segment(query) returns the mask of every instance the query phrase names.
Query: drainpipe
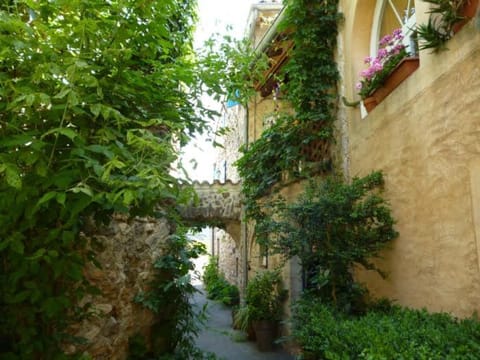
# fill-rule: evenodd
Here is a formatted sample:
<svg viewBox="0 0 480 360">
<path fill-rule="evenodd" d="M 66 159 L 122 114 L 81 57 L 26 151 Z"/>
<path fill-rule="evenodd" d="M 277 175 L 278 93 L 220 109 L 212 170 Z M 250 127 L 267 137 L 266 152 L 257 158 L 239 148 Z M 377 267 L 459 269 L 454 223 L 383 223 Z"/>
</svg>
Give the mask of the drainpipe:
<svg viewBox="0 0 480 360">
<path fill-rule="evenodd" d="M 211 227 L 211 253 L 212 257 L 215 256 L 215 228 L 213 227 Z"/>
<path fill-rule="evenodd" d="M 247 222 L 245 219 L 245 206 L 243 206 L 241 213 L 241 235 L 243 246 L 243 271 L 244 275 L 243 284 L 242 288 L 243 292 L 242 302 L 244 302 L 246 291 L 246 287 L 248 283 L 248 229 Z M 246 111 L 245 113 L 244 140 L 244 144 L 245 150 L 248 150 L 249 139 L 248 135 L 249 125 L 249 114 L 248 105 L 245 106 Z"/>
</svg>

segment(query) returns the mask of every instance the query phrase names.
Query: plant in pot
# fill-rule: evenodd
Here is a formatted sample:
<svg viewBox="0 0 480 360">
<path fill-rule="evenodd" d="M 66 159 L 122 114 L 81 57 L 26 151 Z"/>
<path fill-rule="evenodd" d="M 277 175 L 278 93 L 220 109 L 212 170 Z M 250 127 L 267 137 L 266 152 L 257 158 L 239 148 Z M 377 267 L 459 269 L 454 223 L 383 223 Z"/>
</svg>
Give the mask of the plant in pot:
<svg viewBox="0 0 480 360">
<path fill-rule="evenodd" d="M 375 57 L 367 56 L 364 61 L 369 67 L 361 71 L 360 74 L 361 80 L 355 85 L 358 92 L 368 113 L 389 94 L 407 77 L 418 68 L 419 64 L 418 57 L 414 56 L 412 57 L 403 41 L 404 36 L 401 29 L 395 29 L 392 34 L 385 35 L 379 42 L 379 49 Z"/>
<path fill-rule="evenodd" d="M 281 277 L 278 269 L 273 271 L 265 271 L 257 274 L 247 285 L 245 298 L 248 315 L 248 321 L 252 323 L 254 328 L 257 341 L 257 345 L 260 351 L 271 351 L 273 348 L 273 342 L 275 338 L 277 325 L 281 317 L 282 303 L 286 297 L 286 291 L 281 289 Z"/>
<path fill-rule="evenodd" d="M 451 39 L 453 35 L 459 31 L 470 19 L 474 17 L 478 4 L 479 0 L 423 0 L 432 5 L 429 13 L 431 14 L 427 23 L 418 25 L 416 31 L 420 40 L 420 50 L 429 49 L 433 50 L 433 52 L 437 52 L 441 50 L 447 50 L 446 45 L 447 41 Z"/>
<path fill-rule="evenodd" d="M 256 340 L 255 333 L 252 321 L 250 317 L 250 311 L 249 306 L 245 304 L 236 309 L 234 316 L 233 325 L 234 329 L 239 329 L 247 334 L 247 339 L 252 341 Z"/>
</svg>

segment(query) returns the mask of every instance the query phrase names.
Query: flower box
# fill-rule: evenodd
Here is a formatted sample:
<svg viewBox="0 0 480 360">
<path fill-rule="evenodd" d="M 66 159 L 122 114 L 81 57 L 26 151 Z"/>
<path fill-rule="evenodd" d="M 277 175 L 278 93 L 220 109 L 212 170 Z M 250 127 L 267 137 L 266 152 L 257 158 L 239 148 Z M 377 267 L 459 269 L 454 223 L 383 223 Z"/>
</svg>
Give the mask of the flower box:
<svg viewBox="0 0 480 360">
<path fill-rule="evenodd" d="M 368 113 L 372 111 L 378 104 L 377 100 L 373 96 L 369 96 L 371 97 L 368 97 L 363 100 L 363 104 L 367 112 Z"/>
<path fill-rule="evenodd" d="M 370 95 L 376 100 L 377 104 L 381 102 L 386 97 L 396 88 L 419 67 L 419 57 L 408 57 L 401 60 L 399 64 L 397 65 L 386 79 L 384 83 Z"/>
<path fill-rule="evenodd" d="M 386 97 L 404 80 L 419 67 L 419 58 L 410 55 L 403 41 L 404 37 L 401 29 L 395 29 L 392 34 L 385 35 L 379 42 L 379 48 L 375 57 L 366 57 L 364 61 L 368 68 L 360 72 L 361 80 L 355 85 L 362 100 L 368 113 Z"/>
</svg>

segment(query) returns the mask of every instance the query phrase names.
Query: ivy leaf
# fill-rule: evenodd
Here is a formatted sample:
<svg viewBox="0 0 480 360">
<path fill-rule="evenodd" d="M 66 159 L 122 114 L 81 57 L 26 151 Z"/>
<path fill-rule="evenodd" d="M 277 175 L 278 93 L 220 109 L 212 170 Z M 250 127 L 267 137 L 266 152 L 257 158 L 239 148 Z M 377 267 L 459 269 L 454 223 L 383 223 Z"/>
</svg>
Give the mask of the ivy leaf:
<svg viewBox="0 0 480 360">
<path fill-rule="evenodd" d="M 11 147 L 22 146 L 32 141 L 32 135 L 28 134 L 21 134 L 17 135 L 13 135 L 7 138 L 2 138 L 0 141 L 0 147 L 11 148 Z"/>
<path fill-rule="evenodd" d="M 33 260 L 37 260 L 43 256 L 45 254 L 46 250 L 47 249 L 42 248 L 40 249 L 38 249 L 32 256 L 26 257 L 27 259 L 32 261 Z"/>
<path fill-rule="evenodd" d="M 78 193 L 80 192 L 87 195 L 91 197 L 93 197 L 93 193 L 91 187 L 85 184 L 79 184 L 79 185 L 74 187 L 68 190 L 74 193 Z"/>
<path fill-rule="evenodd" d="M 133 190 L 127 189 L 123 192 L 123 200 L 124 204 L 128 206 L 129 205 L 133 202 L 134 202 L 136 198 L 136 194 Z"/>
<path fill-rule="evenodd" d="M 64 87 L 59 93 L 54 96 L 55 99 L 62 99 L 69 94 L 72 90 L 70 87 Z"/>
<path fill-rule="evenodd" d="M 8 303 L 15 304 L 20 303 L 24 301 L 30 297 L 31 293 L 29 290 L 25 290 L 16 294 L 13 298 L 9 298 L 7 299 Z"/>
<path fill-rule="evenodd" d="M 8 184 L 16 189 L 21 189 L 22 185 L 22 181 L 20 175 L 19 170 L 15 165 L 11 164 L 6 164 L 5 167 L 5 174 L 6 180 Z"/>
<path fill-rule="evenodd" d="M 57 196 L 57 192 L 53 191 L 52 191 L 43 195 L 38 201 L 36 205 L 36 208 L 38 208 L 43 204 L 47 202 Z"/>
<path fill-rule="evenodd" d="M 64 206 L 65 204 L 66 198 L 66 194 L 63 192 L 59 193 L 57 193 L 56 199 L 58 203 Z"/>
<path fill-rule="evenodd" d="M 24 245 L 20 237 L 19 236 L 15 236 L 11 238 L 10 247 L 12 250 L 14 252 L 20 255 L 23 255 L 24 253 Z"/>
<path fill-rule="evenodd" d="M 51 134 L 58 134 L 63 135 L 67 137 L 71 140 L 73 141 L 77 135 L 78 135 L 76 131 L 71 128 L 59 127 L 60 128 L 55 128 L 50 130 L 43 134 L 41 138 L 43 139 L 47 136 Z"/>
<path fill-rule="evenodd" d="M 98 117 L 99 113 L 100 114 L 102 107 L 102 105 L 98 103 L 97 104 L 93 104 L 90 106 L 90 110 L 95 117 Z"/>
</svg>

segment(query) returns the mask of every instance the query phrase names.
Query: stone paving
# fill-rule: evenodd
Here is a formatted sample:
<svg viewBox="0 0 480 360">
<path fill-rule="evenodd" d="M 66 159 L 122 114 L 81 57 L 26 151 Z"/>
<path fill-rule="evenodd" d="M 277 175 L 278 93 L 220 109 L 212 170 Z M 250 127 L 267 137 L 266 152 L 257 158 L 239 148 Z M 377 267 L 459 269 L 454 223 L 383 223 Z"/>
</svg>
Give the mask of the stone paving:
<svg viewBox="0 0 480 360">
<path fill-rule="evenodd" d="M 198 306 L 202 306 L 207 303 L 207 308 L 208 318 L 206 328 L 199 334 L 196 344 L 200 349 L 214 353 L 219 359 L 226 360 L 292 360 L 295 358 L 281 349 L 278 349 L 274 352 L 262 352 L 258 351 L 256 344 L 245 340 L 245 334 L 239 331 L 232 329 L 231 309 L 219 303 L 207 300 L 203 292 L 195 296 L 194 301 Z M 201 286 L 197 287 L 202 290 Z"/>
</svg>

